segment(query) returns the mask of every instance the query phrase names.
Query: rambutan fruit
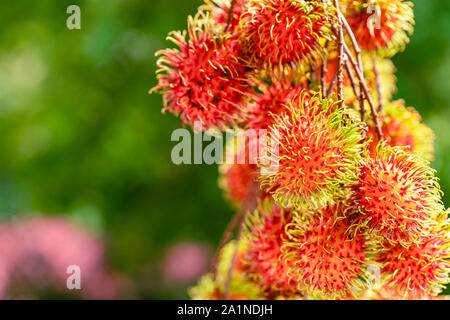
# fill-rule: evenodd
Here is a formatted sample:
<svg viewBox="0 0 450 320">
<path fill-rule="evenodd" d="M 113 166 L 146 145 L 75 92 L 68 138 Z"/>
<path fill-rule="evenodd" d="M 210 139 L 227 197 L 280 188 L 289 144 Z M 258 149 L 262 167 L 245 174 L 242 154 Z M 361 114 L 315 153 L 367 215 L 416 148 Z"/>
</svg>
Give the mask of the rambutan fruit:
<svg viewBox="0 0 450 320">
<path fill-rule="evenodd" d="M 253 179 L 257 179 L 257 174 L 259 170 L 256 164 L 240 164 L 237 163 L 233 164 L 224 164 L 220 165 L 219 170 L 220 176 L 219 181 L 219 185 L 225 192 L 225 196 L 231 203 L 237 207 L 242 203 L 249 191 L 249 187 Z"/>
<path fill-rule="evenodd" d="M 432 233 L 420 239 L 420 241 L 412 244 L 408 247 L 397 244 L 386 242 L 382 244 L 377 260 L 382 266 L 382 272 L 386 280 L 386 289 L 390 292 L 392 292 L 391 297 L 398 299 L 428 299 L 441 293 L 445 286 L 450 280 L 448 276 L 450 271 L 450 242 L 447 230 L 440 230 L 440 232 Z"/>
<path fill-rule="evenodd" d="M 234 125 L 236 120 L 242 118 L 244 100 L 249 88 L 247 84 L 247 79 L 250 69 L 240 58 L 239 46 L 235 38 L 225 35 L 214 34 L 211 24 L 211 19 L 199 13 L 195 18 L 189 17 L 188 24 L 188 39 L 186 39 L 186 32 L 172 32 L 168 39 L 175 43 L 180 49 L 169 49 L 158 51 L 156 55 L 160 56 L 157 63 L 160 69 L 157 73 L 159 84 L 150 91 L 162 93 L 165 107 L 163 109 L 180 116 L 184 124 L 188 124 L 194 127 L 194 121 L 200 121 L 205 131 L 212 128 L 217 129 L 224 129 Z"/>
<path fill-rule="evenodd" d="M 288 270 L 293 266 L 285 260 L 281 259 L 282 253 L 281 248 L 283 244 L 287 239 L 286 230 L 287 226 L 291 223 L 292 219 L 291 213 L 289 209 L 283 209 L 271 203 L 271 201 L 266 201 L 259 205 L 257 209 L 247 217 L 247 230 L 246 234 L 247 246 L 243 260 L 243 268 L 250 279 L 259 284 L 269 298 L 280 296 L 288 296 L 300 294 L 298 290 L 298 284 L 295 280 L 288 277 Z"/>
<path fill-rule="evenodd" d="M 279 145 L 276 153 L 269 149 L 268 156 L 274 170 L 261 174 L 261 183 L 267 192 L 271 194 L 278 204 L 283 207 L 297 207 L 308 206 L 321 207 L 337 195 L 343 192 L 344 188 L 356 180 L 357 160 L 361 157 L 362 141 L 360 122 L 356 119 L 351 119 L 345 108 L 340 108 L 336 101 L 329 99 L 323 99 L 317 94 L 311 96 L 308 92 L 304 92 L 291 101 L 287 112 L 277 115 L 274 124 L 269 130 L 270 139 Z"/>
<path fill-rule="evenodd" d="M 351 235 L 348 231 L 351 223 L 346 217 L 347 204 L 339 201 L 324 207 L 313 215 L 300 212 L 296 215 L 288 231 L 290 238 L 283 248 L 285 258 L 292 266 L 289 271 L 289 277 L 299 282 L 300 286 L 305 289 L 309 297 L 314 299 L 323 298 L 344 298 L 352 295 L 353 291 L 364 286 L 363 281 L 367 264 L 366 241 L 364 235 Z"/>
<path fill-rule="evenodd" d="M 416 152 L 426 160 L 432 161 L 434 157 L 434 144 L 435 136 L 432 130 L 428 126 L 421 122 L 421 116 L 413 107 L 405 107 L 404 100 L 398 100 L 384 105 L 384 115 L 382 119 L 382 129 L 386 143 L 391 146 L 404 146 L 409 152 Z M 373 139 L 369 145 L 372 154 L 374 153 L 379 141 L 378 136 L 376 133 L 375 125 L 371 122 L 369 125 L 368 136 Z"/>
<path fill-rule="evenodd" d="M 326 38 L 329 38 L 329 31 L 327 25 L 327 10 L 320 1 L 263 0 L 249 0 L 249 4 L 246 11 L 242 14 L 239 29 L 242 45 L 245 49 L 250 61 L 257 64 L 282 65 L 293 62 L 295 63 L 308 58 L 314 53 L 321 49 L 320 42 Z"/>
<path fill-rule="evenodd" d="M 225 27 L 229 21 L 229 29 L 232 33 L 240 22 L 240 17 L 245 10 L 248 2 L 248 0 L 236 0 L 233 8 L 233 12 L 230 18 L 229 17 L 231 8 L 232 0 L 205 0 L 205 4 L 201 8 L 201 9 L 211 13 L 211 18 L 218 24 Z"/>
<path fill-rule="evenodd" d="M 444 209 L 440 199 L 441 191 L 433 170 L 429 166 L 427 162 L 420 157 L 399 147 L 390 147 L 380 142 L 374 155 L 366 155 L 361 162 L 360 174 L 358 183 L 353 186 L 354 192 L 352 197 L 356 214 L 354 222 L 355 231 L 361 228 L 367 228 L 367 232 L 372 236 L 380 237 L 388 241 L 408 246 L 412 243 L 417 243 L 421 237 L 426 236 L 436 225 L 434 218 L 442 214 Z"/>
<path fill-rule="evenodd" d="M 188 292 L 192 300 L 223 300 L 225 297 L 225 287 L 228 275 L 228 271 L 231 266 L 233 254 L 236 248 L 236 241 L 231 241 L 221 250 L 218 263 L 216 277 L 214 278 L 212 274 L 204 275 L 199 281 L 197 285 L 190 288 Z M 260 300 L 264 298 L 258 285 L 246 279 L 242 266 L 242 259 L 246 246 L 245 241 L 241 241 L 239 245 L 238 254 L 232 278 L 230 284 L 230 300 Z"/>
<path fill-rule="evenodd" d="M 361 48 L 368 51 L 374 51 L 385 56 L 393 56 L 399 51 L 403 51 L 409 40 L 408 35 L 413 34 L 414 18 L 413 5 L 410 1 L 396 0 L 369 0 L 365 1 L 355 0 L 343 0 L 342 4 L 346 18 Z"/>
</svg>

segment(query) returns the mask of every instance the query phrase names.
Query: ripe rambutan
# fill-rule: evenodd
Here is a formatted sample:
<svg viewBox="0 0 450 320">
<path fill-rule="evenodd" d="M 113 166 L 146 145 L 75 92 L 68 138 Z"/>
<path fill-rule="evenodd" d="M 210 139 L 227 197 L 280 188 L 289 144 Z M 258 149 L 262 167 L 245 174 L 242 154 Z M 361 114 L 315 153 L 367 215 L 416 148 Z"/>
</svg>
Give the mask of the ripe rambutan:
<svg viewBox="0 0 450 320">
<path fill-rule="evenodd" d="M 380 237 L 392 242 L 407 246 L 420 240 L 420 238 L 427 235 L 436 225 L 434 218 L 440 215 L 444 210 L 440 198 L 441 191 L 433 170 L 425 160 L 399 147 L 390 147 L 383 144 L 379 144 L 374 155 L 367 155 L 361 162 L 359 182 L 353 187 L 354 191 L 353 200 L 356 213 L 354 224 L 355 229 L 366 228 L 370 235 Z"/>
<path fill-rule="evenodd" d="M 320 98 L 317 94 L 311 97 L 308 93 L 304 92 L 290 103 L 288 112 L 275 116 L 276 120 L 269 133 L 271 140 L 278 143 L 278 152 L 268 151 L 270 162 L 275 170 L 261 175 L 262 186 L 273 196 L 277 203 L 283 207 L 302 207 L 303 205 L 321 207 L 338 194 L 343 191 L 344 187 L 352 183 L 356 178 L 356 164 L 362 150 L 360 122 L 356 119 L 350 119 L 350 115 L 333 100 Z"/>
<path fill-rule="evenodd" d="M 398 100 L 384 105 L 384 114 L 382 122 L 382 129 L 386 143 L 391 146 L 404 146 L 410 152 L 415 151 L 426 160 L 432 161 L 434 157 L 434 148 L 433 144 L 435 139 L 434 133 L 428 126 L 421 122 L 421 116 L 413 107 L 405 107 L 403 100 Z M 368 136 L 372 138 L 372 142 L 368 145 L 373 155 L 379 142 L 374 124 L 370 123 L 368 132 Z"/>
<path fill-rule="evenodd" d="M 413 3 L 401 0 L 369 0 L 365 1 L 355 0 L 345 0 L 341 2 L 344 8 L 345 16 L 354 34 L 357 41 L 362 49 L 370 51 L 376 51 L 385 56 L 392 56 L 399 51 L 403 50 L 409 41 L 408 34 L 412 34 L 413 30 L 414 20 Z"/>
<path fill-rule="evenodd" d="M 448 276 L 450 269 L 450 242 L 447 231 L 441 229 L 439 233 L 430 234 L 421 239 L 419 243 L 414 243 L 407 247 L 388 242 L 383 244 L 376 260 L 382 265 L 382 272 L 387 281 L 385 286 L 388 291 L 392 292 L 391 297 L 398 299 L 428 299 L 439 294 L 450 280 Z"/>
<path fill-rule="evenodd" d="M 261 286 L 262 290 L 270 297 L 282 296 L 289 296 L 299 294 L 298 289 L 298 283 L 294 280 L 288 278 L 288 271 L 292 266 L 285 260 L 281 259 L 282 253 L 281 248 L 285 240 L 287 240 L 286 229 L 292 220 L 290 210 L 285 210 L 273 204 L 269 200 L 264 203 L 261 203 L 255 211 L 247 218 L 247 248 L 243 260 L 243 268 L 249 277 Z"/>
<path fill-rule="evenodd" d="M 227 199 L 237 207 L 242 203 L 249 191 L 248 189 L 251 183 L 252 179 L 256 179 L 257 173 L 259 170 L 256 164 L 239 164 L 224 164 L 220 165 L 219 170 L 220 175 L 219 182 L 219 186 L 225 191 L 225 195 Z"/>
<path fill-rule="evenodd" d="M 195 18 L 189 17 L 188 24 L 188 40 L 186 40 L 186 32 L 172 32 L 168 39 L 178 45 L 179 49 L 168 49 L 157 52 L 159 56 L 158 63 L 159 68 L 158 75 L 159 84 L 150 91 L 162 92 L 165 107 L 162 109 L 181 116 L 183 124 L 187 123 L 194 127 L 194 121 L 200 121 L 205 131 L 212 128 L 224 129 L 235 124 L 235 120 L 242 118 L 243 100 L 249 90 L 247 79 L 250 69 L 239 57 L 239 47 L 237 42 L 233 37 L 215 34 L 212 30 L 211 21 L 209 17 L 199 14 Z"/>
<path fill-rule="evenodd" d="M 288 231 L 290 238 L 283 248 L 284 256 L 292 266 L 289 271 L 289 276 L 300 283 L 306 290 L 309 297 L 314 298 L 340 298 L 352 295 L 352 291 L 364 286 L 363 281 L 367 264 L 366 243 L 365 237 L 361 235 L 351 236 L 348 232 L 350 221 L 345 217 L 347 208 L 343 201 L 325 206 L 314 215 L 307 214 L 303 211 L 298 213 Z"/>
<path fill-rule="evenodd" d="M 211 13 L 211 17 L 216 23 L 225 27 L 229 19 L 229 30 L 234 31 L 236 27 L 239 23 L 241 15 L 246 9 L 247 4 L 249 0 L 236 0 L 233 9 L 233 13 L 230 19 L 229 18 L 232 0 L 205 0 L 205 4 L 200 9 L 205 10 Z"/>
<path fill-rule="evenodd" d="M 249 0 L 249 4 L 246 11 L 242 14 L 239 29 L 242 45 L 246 50 L 251 62 L 258 64 L 282 65 L 288 63 L 301 61 L 320 49 L 320 41 L 328 37 L 329 32 L 327 26 L 327 14 L 326 9 L 320 1 L 263 0 Z"/>
</svg>

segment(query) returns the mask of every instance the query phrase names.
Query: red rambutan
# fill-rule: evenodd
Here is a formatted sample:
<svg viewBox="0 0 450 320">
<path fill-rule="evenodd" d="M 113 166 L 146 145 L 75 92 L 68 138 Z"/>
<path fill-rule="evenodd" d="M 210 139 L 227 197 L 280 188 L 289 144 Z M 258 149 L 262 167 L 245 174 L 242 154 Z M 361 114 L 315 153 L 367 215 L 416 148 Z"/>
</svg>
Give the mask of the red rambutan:
<svg viewBox="0 0 450 320">
<path fill-rule="evenodd" d="M 306 204 L 321 207 L 338 194 L 356 179 L 356 164 L 362 150 L 360 122 L 356 119 L 350 119 L 345 109 L 339 108 L 338 103 L 330 99 L 323 99 L 316 95 L 312 97 L 304 91 L 300 96 L 292 100 L 286 113 L 276 116 L 274 125 L 270 129 L 271 140 L 278 143 L 278 152 L 269 151 L 269 158 L 274 170 L 261 176 L 262 186 L 273 196 L 277 203 L 284 207 L 300 207 Z"/>
<path fill-rule="evenodd" d="M 353 201 L 358 212 L 354 223 L 356 228 L 366 228 L 372 236 L 378 236 L 392 242 L 399 242 L 407 246 L 413 242 L 417 242 L 421 236 L 427 235 L 435 225 L 434 218 L 440 215 L 443 211 L 443 206 L 440 200 L 440 190 L 437 180 L 434 175 L 434 170 L 430 168 L 424 160 L 398 147 L 389 147 L 381 143 L 373 156 L 367 155 L 361 162 L 361 169 L 359 181 L 354 187 Z"/>
<path fill-rule="evenodd" d="M 257 196 L 258 199 L 263 199 L 269 195 L 261 190 L 251 190 L 258 186 L 257 181 L 260 170 L 257 164 L 259 157 L 265 150 L 261 149 L 267 147 L 262 135 L 257 130 L 252 131 L 247 131 L 245 134 L 237 136 L 228 143 L 226 149 L 225 163 L 220 165 L 219 170 L 220 175 L 219 180 L 219 186 L 225 191 L 225 195 L 228 200 L 236 206 L 238 206 L 247 198 Z"/>
<path fill-rule="evenodd" d="M 189 40 L 186 40 L 186 32 L 172 32 L 169 39 L 181 49 L 168 49 L 157 52 L 160 57 L 158 61 L 159 70 L 158 75 L 159 84 L 151 90 L 162 93 L 165 106 L 163 110 L 167 110 L 177 115 L 181 115 L 183 124 L 187 123 L 194 127 L 194 121 L 200 121 L 205 131 L 212 128 L 224 129 L 235 124 L 235 120 L 242 117 L 243 101 L 246 94 L 249 90 L 247 79 L 250 69 L 239 57 L 239 46 L 233 37 L 214 34 L 209 24 L 210 18 L 199 15 L 194 18 L 189 17 L 188 26 Z"/>
<path fill-rule="evenodd" d="M 450 262 L 450 241 L 447 234 L 442 229 L 441 232 L 425 236 L 419 243 L 415 243 L 406 248 L 398 244 L 386 243 L 382 246 L 381 251 L 376 260 L 382 265 L 382 272 L 386 277 L 386 288 L 391 292 L 393 297 L 401 299 L 428 299 L 439 294 L 444 287 L 443 285 L 449 282 Z"/>
<path fill-rule="evenodd" d="M 249 216 L 247 220 L 248 231 L 246 236 L 247 242 L 247 247 L 243 262 L 244 269 L 250 278 L 260 285 L 269 297 L 273 297 L 281 295 L 292 295 L 298 293 L 298 283 L 292 279 L 288 279 L 288 271 L 291 266 L 286 260 L 281 259 L 282 252 L 281 248 L 283 244 L 287 239 L 286 233 L 286 229 L 292 219 L 290 210 L 285 210 L 267 201 L 259 206 L 256 211 Z"/>
<path fill-rule="evenodd" d="M 367 0 L 369 1 L 344 0 L 342 3 L 346 18 L 361 48 L 370 51 L 377 51 L 387 56 L 391 56 L 403 49 L 409 41 L 408 34 L 412 34 L 414 22 L 414 15 L 411 2 L 399 0 Z"/>
<path fill-rule="evenodd" d="M 257 91 L 254 95 L 253 99 L 253 103 L 249 106 L 247 114 L 247 120 L 245 123 L 245 128 L 264 129 L 270 128 L 274 121 L 274 116 L 281 113 L 286 110 L 286 106 L 289 102 L 292 99 L 303 91 L 306 86 L 299 79 L 295 79 L 294 71 L 290 70 L 283 74 L 276 73 L 269 76 L 267 80 L 265 79 L 257 82 Z"/>
<path fill-rule="evenodd" d="M 292 62 L 296 62 L 308 57 L 314 52 L 318 51 L 320 40 L 326 38 L 328 34 L 326 25 L 327 21 L 327 15 L 326 10 L 320 1 L 263 0 L 250 0 L 247 11 L 242 14 L 239 29 L 241 36 L 241 41 L 251 61 L 258 64 L 267 63 L 274 65 L 280 65 Z"/>
</svg>

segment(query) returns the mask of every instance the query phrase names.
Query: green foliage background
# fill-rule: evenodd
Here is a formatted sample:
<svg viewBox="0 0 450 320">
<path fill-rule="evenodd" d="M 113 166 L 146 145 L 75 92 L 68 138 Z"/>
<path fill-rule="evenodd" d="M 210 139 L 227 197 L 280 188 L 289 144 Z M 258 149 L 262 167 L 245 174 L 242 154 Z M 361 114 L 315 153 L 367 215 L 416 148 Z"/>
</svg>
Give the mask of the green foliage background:
<svg viewBox="0 0 450 320">
<path fill-rule="evenodd" d="M 159 280 L 159 264 L 166 248 L 177 241 L 192 240 L 209 243 L 215 246 L 232 213 L 217 185 L 217 168 L 213 166 L 174 166 L 169 159 L 173 144 L 170 140 L 171 131 L 180 127 L 180 121 L 171 115 L 161 115 L 162 102 L 160 96 L 146 93 L 156 84 L 154 51 L 172 45 L 164 40 L 168 32 L 186 28 L 186 16 L 194 13 L 201 0 L 104 0 L 66 1 L 42 0 L 38 1 L 17 0 L 0 3 L 0 219 L 37 212 L 52 215 L 66 214 L 103 233 L 107 239 L 108 257 L 113 268 L 128 275 L 137 286 L 136 298 L 185 298 L 184 288 L 168 287 Z M 450 106 L 450 2 L 446 0 L 416 0 L 416 31 L 406 51 L 395 57 L 399 78 L 397 95 L 420 111 L 425 121 L 437 133 L 435 167 L 441 180 L 442 189 L 446 193 L 445 204 L 449 207 L 450 183 L 450 136 L 449 132 Z M 82 12 L 82 30 L 66 29 L 66 8 L 71 4 L 79 4 Z"/>
</svg>

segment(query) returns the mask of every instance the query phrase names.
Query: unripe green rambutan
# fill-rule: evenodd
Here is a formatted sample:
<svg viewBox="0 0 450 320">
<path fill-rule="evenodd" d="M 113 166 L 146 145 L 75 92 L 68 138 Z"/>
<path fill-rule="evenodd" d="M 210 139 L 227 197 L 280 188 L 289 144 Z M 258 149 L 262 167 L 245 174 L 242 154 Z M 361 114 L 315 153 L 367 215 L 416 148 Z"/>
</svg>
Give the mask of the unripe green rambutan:
<svg viewBox="0 0 450 320">
<path fill-rule="evenodd" d="M 249 0 L 237 0 L 234 5 L 233 10 L 231 17 L 229 17 L 229 11 L 231 10 L 231 6 L 232 0 L 205 0 L 205 4 L 200 9 L 211 13 L 211 16 L 217 24 L 222 26 L 225 28 L 229 21 L 229 30 L 234 31 L 240 20 L 240 17 L 245 10 Z"/>
<path fill-rule="evenodd" d="M 436 232 L 428 235 L 420 239 L 419 243 L 414 243 L 407 247 L 397 244 L 386 242 L 381 245 L 380 253 L 376 259 L 382 266 L 381 270 L 385 278 L 385 285 L 386 291 L 391 293 L 391 297 L 398 299 L 428 299 L 439 294 L 445 288 L 444 284 L 448 283 L 450 279 L 448 275 L 450 271 L 450 243 L 447 224 L 447 226 Z"/>
<path fill-rule="evenodd" d="M 399 51 L 403 51 L 406 45 L 409 41 L 408 35 L 413 33 L 414 18 L 413 5 L 410 1 L 396 0 L 367 0 L 363 1 L 357 0 L 343 0 L 342 4 L 346 18 L 358 42 L 362 49 L 370 51 L 374 51 L 385 56 L 393 56 Z"/>
<path fill-rule="evenodd" d="M 235 127 L 237 122 L 243 118 L 245 101 L 250 90 L 248 79 L 251 68 L 240 58 L 241 52 L 237 41 L 234 37 L 217 32 L 209 16 L 200 11 L 194 18 L 189 17 L 187 31 L 170 33 L 168 38 L 179 48 L 162 50 L 155 53 L 159 56 L 157 64 L 159 68 L 157 72 L 158 84 L 150 91 L 162 93 L 164 104 L 164 110 L 180 116 L 184 125 L 188 124 L 193 127 L 196 121 L 201 122 L 203 130 L 214 129 L 224 130 L 230 127 Z"/>
</svg>

